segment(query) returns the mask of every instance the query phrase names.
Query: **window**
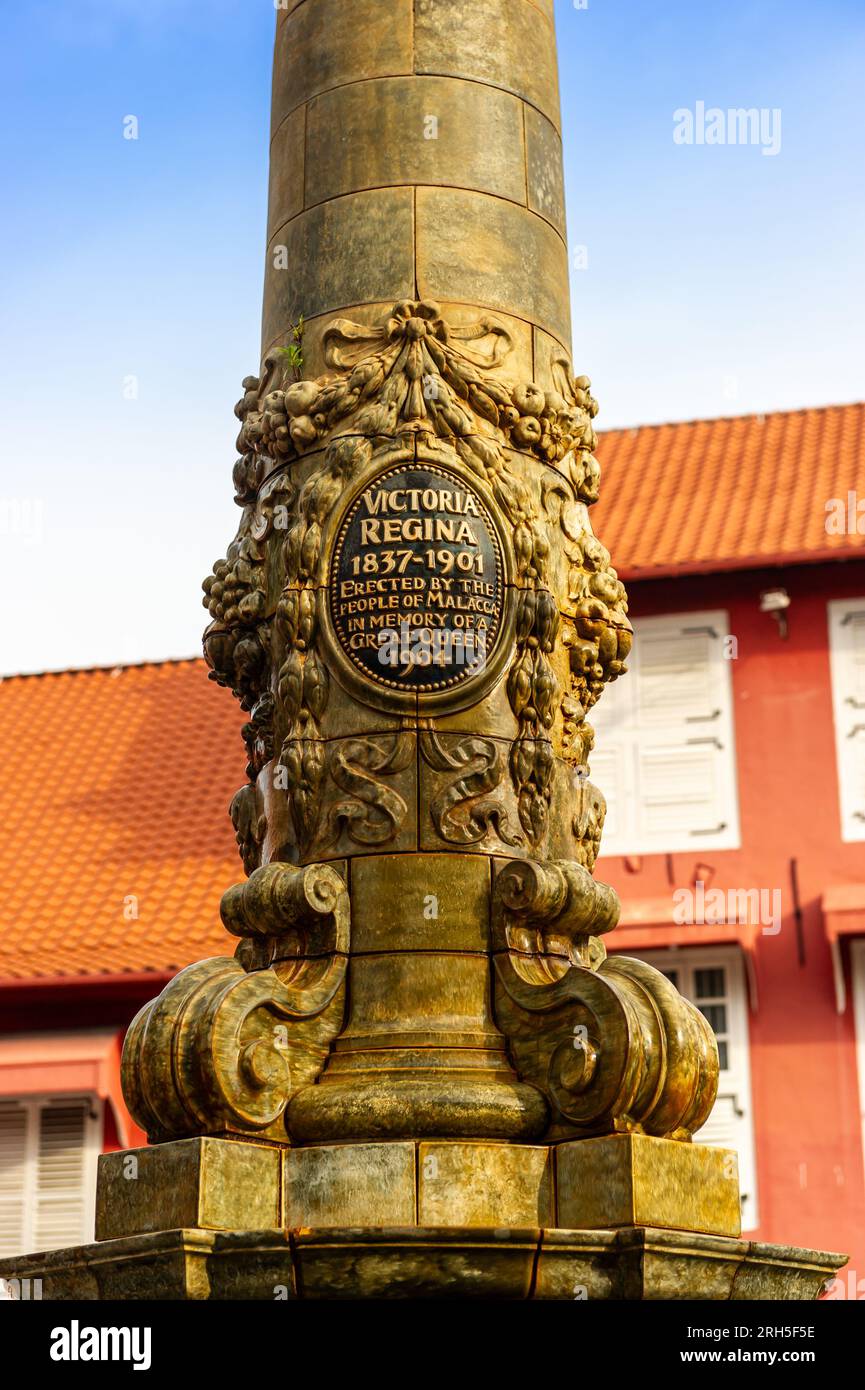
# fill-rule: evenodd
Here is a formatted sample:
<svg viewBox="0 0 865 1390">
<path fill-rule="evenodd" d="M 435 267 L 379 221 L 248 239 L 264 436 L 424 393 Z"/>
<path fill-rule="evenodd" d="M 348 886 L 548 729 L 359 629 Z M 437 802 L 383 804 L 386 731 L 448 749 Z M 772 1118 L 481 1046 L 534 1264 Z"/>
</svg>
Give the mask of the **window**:
<svg viewBox="0 0 865 1390">
<path fill-rule="evenodd" d="M 841 816 L 842 841 L 848 842 L 865 840 L 865 598 L 832 602 L 828 605 L 830 657 Z"/>
<path fill-rule="evenodd" d="M 758 1225 L 755 1157 L 750 1079 L 747 994 L 742 956 L 737 947 L 719 949 L 701 948 L 690 951 L 644 952 L 644 958 L 673 982 L 681 994 L 697 1006 L 707 1018 L 715 1033 L 719 1048 L 720 1076 L 717 1100 L 708 1121 L 695 1137 L 695 1141 L 736 1150 L 738 1159 L 743 1231 L 752 1230 Z"/>
<path fill-rule="evenodd" d="M 96 1161 L 101 1148 L 102 1132 L 101 1101 L 88 1097 L 37 1098 L 0 1099 L 0 1256 L 11 1256 L 89 1242 L 93 1240 Z"/>
<path fill-rule="evenodd" d="M 706 848 L 727 849 L 739 846 L 739 834 L 730 663 L 726 657 L 729 620 L 724 612 L 712 612 L 649 618 L 635 622 L 635 640 L 628 673 L 609 685 L 589 716 L 596 733 L 596 747 L 591 756 L 591 776 L 608 801 L 601 853 L 622 855 L 672 852 Z"/>
</svg>

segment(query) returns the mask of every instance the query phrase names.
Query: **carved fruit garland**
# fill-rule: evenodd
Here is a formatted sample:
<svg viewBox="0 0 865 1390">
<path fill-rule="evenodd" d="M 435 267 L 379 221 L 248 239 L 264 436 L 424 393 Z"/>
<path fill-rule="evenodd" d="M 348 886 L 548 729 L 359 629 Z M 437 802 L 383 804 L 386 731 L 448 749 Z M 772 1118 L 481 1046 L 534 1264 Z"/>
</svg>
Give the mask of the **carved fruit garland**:
<svg viewBox="0 0 865 1390">
<path fill-rule="evenodd" d="M 298 499 L 296 516 L 284 541 L 285 584 L 276 609 L 276 645 L 282 650 L 276 683 L 285 731 L 278 762 L 276 784 L 288 790 L 291 814 L 298 845 L 304 851 L 315 834 L 319 818 L 321 786 L 325 771 L 325 750 L 320 725 L 328 700 L 329 677 L 318 646 L 319 631 L 316 609 L 316 578 L 321 557 L 322 528 L 352 476 L 369 461 L 373 449 L 369 441 L 355 437 L 333 440 L 323 462 L 303 486 Z"/>
<path fill-rule="evenodd" d="M 261 737 L 273 704 L 255 705 L 268 691 L 272 640 L 282 737 L 276 775 L 283 778 L 298 844 L 305 849 L 316 832 L 325 762 L 319 724 L 328 699 L 328 678 L 318 643 L 314 592 L 324 523 L 351 480 L 374 458 L 371 437 L 424 433 L 444 442 L 489 489 L 511 526 L 519 597 L 514 654 L 506 688 L 519 728 L 508 759 L 523 833 L 531 844 L 539 844 L 547 827 L 555 760 L 550 734 L 559 707 L 563 715 L 567 758 L 582 766 L 594 739 L 584 717 L 607 681 L 621 674 L 630 644 L 624 589 L 586 522 L 574 517 L 566 476 L 584 509 L 598 498 L 599 469 L 593 454 L 597 439 L 592 422 L 597 410 L 587 377 L 572 379 L 564 356 L 550 363 L 556 389 L 545 392 L 532 383 L 513 386 L 492 375 L 513 347 L 505 327 L 486 317 L 459 329 L 446 324 L 436 303 L 404 301 L 381 324 L 367 327 L 339 318 L 324 331 L 325 361 L 335 375 L 279 385 L 283 367 L 277 353 L 265 359 L 265 378 L 247 377 L 236 412 L 241 422 L 234 478 L 237 501 L 246 509 L 239 537 L 204 586 L 214 622 L 204 643 L 216 679 L 230 687 L 253 716 L 247 728 L 251 777 L 260 769 L 268 740 Z M 271 630 L 264 613 L 263 554 L 251 523 L 262 481 L 330 437 L 328 453 L 297 496 L 283 549 L 287 576 Z M 506 445 L 532 454 L 564 475 L 556 505 L 571 564 L 570 601 L 574 607 L 562 634 L 570 654 L 570 690 L 562 695 L 551 661 L 562 623 L 548 578 L 550 495 L 544 495 L 544 517 L 530 489 L 507 465 Z M 247 845 L 244 857 L 255 863 L 258 806 L 238 812 Z"/>
</svg>

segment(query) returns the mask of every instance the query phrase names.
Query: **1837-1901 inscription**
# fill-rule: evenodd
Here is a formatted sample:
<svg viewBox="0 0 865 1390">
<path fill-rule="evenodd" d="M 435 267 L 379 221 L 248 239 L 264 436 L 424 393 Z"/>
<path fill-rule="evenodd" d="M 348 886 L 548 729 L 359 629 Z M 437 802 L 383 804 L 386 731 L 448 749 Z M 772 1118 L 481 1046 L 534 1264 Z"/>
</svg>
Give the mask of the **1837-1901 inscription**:
<svg viewBox="0 0 865 1390">
<path fill-rule="evenodd" d="M 333 624 L 340 644 L 355 668 L 380 685 L 421 693 L 452 688 L 485 667 L 503 622 L 503 571 L 501 546 L 490 512 L 477 492 L 455 475 L 433 465 L 395 468 L 374 479 L 352 503 L 339 529 L 330 578 L 329 599 Z"/>
</svg>

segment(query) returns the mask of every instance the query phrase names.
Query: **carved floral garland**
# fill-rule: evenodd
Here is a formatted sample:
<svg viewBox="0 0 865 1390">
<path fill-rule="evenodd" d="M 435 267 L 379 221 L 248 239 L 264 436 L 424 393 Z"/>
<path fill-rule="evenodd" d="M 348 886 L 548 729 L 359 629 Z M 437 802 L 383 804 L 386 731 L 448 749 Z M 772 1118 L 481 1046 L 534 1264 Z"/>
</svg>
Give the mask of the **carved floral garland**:
<svg viewBox="0 0 865 1390">
<path fill-rule="evenodd" d="M 549 734 L 559 707 L 564 717 L 566 758 L 584 766 L 594 737 L 584 718 L 607 682 L 622 672 L 631 641 L 625 594 L 606 551 L 577 516 L 567 484 L 547 486 L 540 510 L 529 486 L 508 466 L 507 446 L 532 454 L 567 477 L 582 504 L 597 500 L 599 477 L 592 420 L 598 411 L 586 377 L 571 380 L 565 358 L 551 364 L 559 389 L 545 392 L 533 384 L 513 386 L 491 375 L 512 347 L 505 328 L 487 317 L 468 327 L 451 328 L 432 302 L 402 302 L 381 325 L 370 327 L 338 319 L 324 332 L 325 360 L 337 375 L 276 386 L 279 358 L 266 358 L 264 380 L 248 377 L 236 412 L 242 421 L 234 477 L 237 501 L 245 509 L 237 539 L 203 585 L 212 621 L 204 645 L 214 680 L 229 686 L 252 716 L 245 728 L 251 780 L 273 754 L 274 697 L 287 730 L 279 755 L 298 843 L 303 851 L 317 826 L 325 761 L 319 726 L 328 698 L 329 677 L 319 648 L 314 594 L 324 524 L 348 484 L 373 458 L 373 439 L 425 433 L 451 446 L 465 465 L 488 486 L 512 528 L 519 597 L 515 652 L 506 688 L 519 729 L 508 760 L 523 834 L 536 845 L 547 828 L 555 758 Z M 569 650 L 570 690 L 563 695 L 550 660 L 560 636 L 561 616 L 549 585 L 550 519 L 563 530 L 570 569 L 569 613 L 561 636 Z M 263 541 L 278 499 L 291 517 L 283 547 L 286 579 L 274 616 L 266 613 Z M 264 830 L 256 789 L 240 792 L 232 812 L 247 869 L 255 865 Z M 437 811 L 445 838 L 474 835 L 493 815 L 483 804 L 460 822 L 450 802 Z M 337 820 L 364 844 L 376 833 L 375 797 L 368 795 L 373 821 L 344 802 Z M 298 493 L 285 467 L 328 440 L 325 457 Z M 358 763 L 341 769 L 344 790 L 372 780 L 375 769 L 357 748 Z M 258 503 L 259 486 L 278 469 L 281 473 L 265 504 Z M 440 763 L 443 749 L 430 743 L 428 755 Z M 463 778 L 468 797 L 477 781 Z M 271 692 L 271 664 L 277 672 Z"/>
</svg>

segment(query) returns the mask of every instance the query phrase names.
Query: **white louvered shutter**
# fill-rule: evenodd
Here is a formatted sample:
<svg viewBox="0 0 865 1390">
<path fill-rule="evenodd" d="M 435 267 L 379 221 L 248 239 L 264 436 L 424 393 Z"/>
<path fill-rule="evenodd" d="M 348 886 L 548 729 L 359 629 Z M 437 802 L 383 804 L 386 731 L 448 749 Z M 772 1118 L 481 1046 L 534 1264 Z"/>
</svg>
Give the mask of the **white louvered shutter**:
<svg viewBox="0 0 865 1390">
<path fill-rule="evenodd" d="M 605 777 L 612 780 L 616 813 L 604 830 L 603 852 L 609 854 L 665 853 L 700 848 L 733 848 L 739 843 L 730 663 L 724 656 L 729 624 L 725 613 L 712 612 L 637 620 L 629 673 L 610 685 L 589 717 L 596 730 L 596 749 L 591 758 L 592 779 L 606 795 Z"/>
<path fill-rule="evenodd" d="M 625 751 L 620 747 L 613 746 L 592 754 L 591 761 L 592 781 L 603 793 L 606 803 L 606 812 L 603 832 L 605 840 L 616 838 L 622 833 L 621 815 L 626 802 L 624 793 L 625 773 Z"/>
<path fill-rule="evenodd" d="M 26 1097 L 19 1100 L 0 1102 L 0 1255 L 13 1255 L 85 1243 L 92 1240 L 96 1161 L 102 1138 L 101 1102 L 92 1097 L 46 1098 Z"/>
<path fill-rule="evenodd" d="M 27 1196 L 28 1112 L 19 1102 L 0 1102 L 0 1257 L 22 1253 L 25 1237 L 25 1221 Z"/>
<path fill-rule="evenodd" d="M 697 1142 L 734 1150 L 737 1154 L 743 1231 L 752 1230 L 758 1225 L 756 1164 L 751 1093 L 747 993 L 742 957 L 738 948 L 698 948 L 691 951 L 646 952 L 644 958 L 668 976 L 684 996 L 701 1009 L 715 1031 L 719 1049 L 720 1069 L 718 1095 L 708 1122 L 694 1135 Z"/>
<path fill-rule="evenodd" d="M 72 1101 L 43 1107 L 39 1115 L 39 1123 L 34 1242 L 37 1250 L 57 1248 L 82 1242 L 86 1228 L 86 1210 L 90 1196 L 85 1189 L 87 1166 L 87 1128 L 90 1108 L 88 1102 Z"/>
<path fill-rule="evenodd" d="M 832 602 L 828 605 L 831 673 L 841 816 L 842 839 L 847 842 L 865 840 L 865 599 Z"/>
</svg>

